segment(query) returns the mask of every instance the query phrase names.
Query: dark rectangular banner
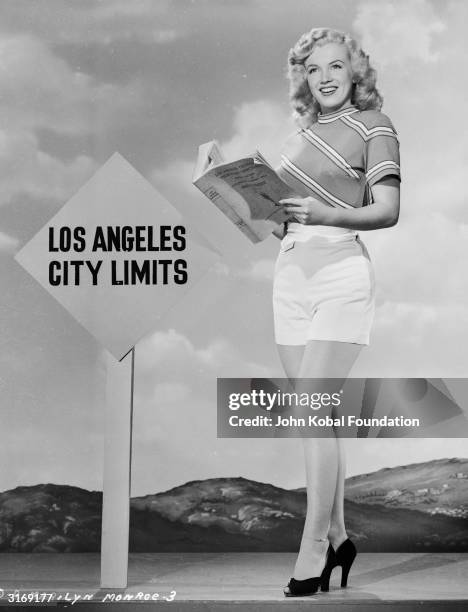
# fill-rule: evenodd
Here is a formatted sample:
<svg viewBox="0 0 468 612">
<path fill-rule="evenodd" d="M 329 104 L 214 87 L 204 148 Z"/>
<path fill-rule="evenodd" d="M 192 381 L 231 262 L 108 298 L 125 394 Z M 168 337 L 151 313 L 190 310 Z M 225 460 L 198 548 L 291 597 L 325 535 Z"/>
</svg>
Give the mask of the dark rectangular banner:
<svg viewBox="0 0 468 612">
<path fill-rule="evenodd" d="M 217 437 L 223 438 L 345 437 L 350 438 L 390 438 L 413 437 L 421 438 L 456 437 L 468 437 L 468 421 L 463 399 L 468 397 L 468 379 L 450 379 L 450 385 L 445 384 L 446 379 L 404 378 L 351 378 L 346 380 L 333 378 L 321 379 L 302 378 L 293 380 L 285 378 L 217 378 Z"/>
</svg>

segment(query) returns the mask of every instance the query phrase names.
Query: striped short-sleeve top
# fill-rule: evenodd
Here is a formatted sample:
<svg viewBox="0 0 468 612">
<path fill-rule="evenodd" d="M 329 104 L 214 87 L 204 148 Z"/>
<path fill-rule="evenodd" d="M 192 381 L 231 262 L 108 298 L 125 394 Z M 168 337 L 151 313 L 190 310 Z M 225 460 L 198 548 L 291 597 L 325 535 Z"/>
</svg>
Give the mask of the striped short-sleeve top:
<svg viewBox="0 0 468 612">
<path fill-rule="evenodd" d="M 400 180 L 399 140 L 391 121 L 385 114 L 375 110 L 360 111 L 354 107 L 348 107 L 342 110 L 326 114 L 319 114 L 318 120 L 307 129 L 300 129 L 287 140 L 283 149 L 278 174 L 300 197 L 313 196 L 330 205 L 348 208 L 358 208 L 372 203 L 372 195 L 370 187 L 386 176 L 395 176 Z"/>
</svg>

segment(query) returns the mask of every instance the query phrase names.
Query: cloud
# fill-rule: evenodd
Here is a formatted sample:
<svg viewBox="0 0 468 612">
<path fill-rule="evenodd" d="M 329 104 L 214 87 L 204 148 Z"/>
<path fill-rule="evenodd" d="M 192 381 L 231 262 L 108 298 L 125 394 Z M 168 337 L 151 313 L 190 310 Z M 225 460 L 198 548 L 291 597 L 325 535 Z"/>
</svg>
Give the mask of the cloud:
<svg viewBox="0 0 468 612">
<path fill-rule="evenodd" d="M 137 362 L 142 381 L 153 385 L 155 380 L 176 382 L 182 380 L 186 384 L 193 383 L 202 391 L 207 380 L 212 380 L 218 376 L 262 376 L 267 375 L 266 367 L 251 361 L 234 346 L 223 338 L 216 338 L 212 340 L 204 347 L 196 347 L 186 336 L 172 329 L 167 332 L 157 332 L 139 344 Z"/>
<path fill-rule="evenodd" d="M 468 94 L 468 87 L 452 68 L 456 64 L 462 72 L 466 70 L 468 59 L 466 40 L 466 22 L 468 18 L 468 3 L 456 0 L 442 4 L 423 0 L 406 1 L 402 0 L 382 0 L 377 2 L 367 1 L 359 3 L 352 27 L 360 36 L 363 46 L 378 67 L 378 86 L 385 99 L 383 110 L 389 114 L 399 133 L 401 144 L 402 186 L 402 203 L 403 219 L 413 213 L 425 225 L 427 213 L 437 212 L 459 222 L 465 218 L 466 200 L 465 195 L 465 177 L 468 160 L 467 134 L 460 129 L 459 116 L 455 109 Z"/>
<path fill-rule="evenodd" d="M 220 148 L 226 160 L 232 160 L 244 155 L 248 155 L 252 153 L 258 148 L 273 165 L 279 162 L 281 146 L 295 128 L 289 115 L 285 111 L 284 107 L 270 100 L 258 100 L 242 104 L 234 109 L 231 121 L 231 135 L 225 140 L 220 141 Z M 151 174 L 152 180 L 164 187 L 167 184 L 178 187 L 186 196 L 193 196 L 192 177 L 195 163 L 195 159 L 176 159 L 164 167 L 154 169 Z"/>
<path fill-rule="evenodd" d="M 91 77 L 71 69 L 65 61 L 54 55 L 44 42 L 32 36 L 24 35 L 5 36 L 0 39 L 0 108 L 3 115 L 5 125 L 12 129 L 36 129 L 43 127 L 70 134 L 77 134 L 85 130 L 92 129 L 89 112 L 91 108 L 90 101 L 98 99 L 104 102 L 109 93 L 107 86 L 97 84 Z"/>
<path fill-rule="evenodd" d="M 0 231 L 0 251 L 7 252 L 15 252 L 19 242 L 16 238 L 10 236 L 5 233 Z"/>
<path fill-rule="evenodd" d="M 208 342 L 205 346 L 196 347 L 186 336 L 172 329 L 167 332 L 158 332 L 139 344 L 136 354 L 135 393 L 135 403 L 138 419 L 135 425 L 135 439 L 142 442 L 158 439 L 165 439 L 176 431 L 178 444 L 185 440 L 189 440 L 197 431 L 207 439 L 211 436 L 215 437 L 216 381 L 217 377 L 259 377 L 268 376 L 270 372 L 265 366 L 250 360 L 233 345 L 223 338 L 217 338 Z"/>
<path fill-rule="evenodd" d="M 376 268 L 378 304 L 371 347 L 360 365 L 377 375 L 379 359 L 385 354 L 385 364 L 380 365 L 386 375 L 408 375 L 442 371 L 447 375 L 460 375 L 467 363 L 462 349 L 468 341 L 465 328 L 467 316 L 462 305 L 468 300 L 468 287 L 464 270 L 468 255 L 465 188 L 468 151 L 466 133 L 460 130 L 459 114 L 448 110 L 452 101 L 454 110 L 468 94 L 468 88 L 452 68 L 454 61 L 466 72 L 467 56 L 465 24 L 468 17 L 468 4 L 455 1 L 440 5 L 424 0 L 406 3 L 402 1 L 362 2 L 358 6 L 353 25 L 371 59 L 380 67 L 378 84 L 385 98 L 384 112 L 388 112 L 400 135 L 402 173 L 400 222 L 390 230 L 362 233 Z"/>
<path fill-rule="evenodd" d="M 248 270 L 244 270 L 239 273 L 239 275 L 251 280 L 256 281 L 258 280 L 263 281 L 272 282 L 274 277 L 275 260 L 271 259 L 261 259 L 252 262 L 250 267 Z"/>
<path fill-rule="evenodd" d="M 54 0 L 46 0 L 40 5 L 23 0 L 17 1 L 1 7 L 3 22 L 9 24 L 12 29 L 19 31 L 29 30 L 46 37 L 52 43 L 83 44 L 95 42 L 102 44 L 108 44 L 118 41 L 136 40 L 151 44 L 163 44 L 174 41 L 175 30 L 168 36 L 169 29 L 165 24 L 171 24 L 171 18 L 169 8 L 174 9 L 169 0 L 160 0 L 156 3 L 152 0 L 133 0 L 129 2 L 122 0 L 98 0 L 90 2 L 60 3 L 59 8 Z M 27 12 L 28 20 L 23 19 Z M 176 37 L 181 35 L 178 31 Z"/>
<path fill-rule="evenodd" d="M 464 303 L 448 303 L 432 306 L 431 304 L 399 301 L 386 301 L 377 308 L 369 347 L 364 350 L 353 370 L 353 377 L 442 377 L 453 378 L 465 376 L 467 363 L 466 350 L 468 343 L 468 313 Z"/>
<path fill-rule="evenodd" d="M 426 0 L 413 0 L 409 2 L 403 0 L 362 2 L 358 8 L 353 24 L 353 29 L 359 34 L 363 47 L 380 66 L 397 65 L 403 66 L 410 60 L 419 60 L 424 63 L 435 62 L 440 55 L 432 49 L 435 35 L 445 32 L 446 26 L 437 15 L 431 3 Z"/>
<path fill-rule="evenodd" d="M 464 270 L 468 256 L 467 226 L 438 212 L 411 211 L 402 215 L 399 223 L 391 230 L 377 231 L 368 236 L 363 232 L 361 236 L 368 246 L 375 265 L 379 295 L 379 301 L 385 299 L 397 302 L 406 302 L 423 303 L 436 307 L 442 304 L 456 304 L 468 300 L 468 285 Z"/>
<path fill-rule="evenodd" d="M 0 194 L 0 205 L 8 203 L 15 195 L 26 195 L 36 199 L 42 199 L 56 201 L 67 200 L 91 175 L 97 168 L 97 164 L 89 157 L 85 155 L 79 155 L 70 161 L 62 161 L 40 150 L 37 138 L 33 133 L 25 130 L 11 130 L 7 133 L 0 133 L 0 138 L 2 149 L 0 153 L 0 162 L 3 167 L 4 177 L 2 181 L 2 190 Z"/>
<path fill-rule="evenodd" d="M 153 41 L 159 44 L 163 44 L 172 42 L 176 40 L 180 36 L 180 32 L 179 32 L 174 29 L 157 30 L 157 29 L 152 31 L 152 37 Z"/>
<path fill-rule="evenodd" d="M 395 228 L 361 235 L 368 247 L 376 270 L 377 288 L 377 310 L 373 328 L 370 354 L 374 357 L 361 363 L 363 368 L 369 368 L 373 375 L 379 375 L 378 370 L 386 376 L 405 376 L 426 375 L 462 376 L 467 364 L 465 348 L 468 344 L 468 313 L 465 305 L 468 299 L 468 286 L 465 270 L 468 253 L 468 227 L 442 213 L 417 211 L 408 212 Z"/>
<path fill-rule="evenodd" d="M 123 121 L 128 113 L 138 111 L 140 102 L 144 99 L 138 84 L 112 85 L 98 82 L 89 76 L 74 70 L 62 59 L 56 56 L 44 42 L 28 35 L 3 36 L 0 40 L 0 112 L 3 118 L 3 128 L 0 132 L 0 160 L 3 170 L 2 191 L 0 197 L 0 205 L 6 203 L 18 194 L 31 196 L 35 199 L 66 200 L 83 184 L 98 167 L 93 155 L 99 148 L 98 143 L 106 140 L 108 133 Z M 75 144 L 75 153 L 71 155 L 62 154 L 67 145 L 57 146 L 57 151 L 44 150 L 42 133 L 52 134 L 59 143 L 87 137 L 95 141 L 90 154 L 82 153 Z"/>
<path fill-rule="evenodd" d="M 190 388 L 187 384 L 179 383 L 164 382 L 160 383 L 155 383 L 154 392 L 153 396 L 154 400 L 162 402 L 165 404 L 177 404 L 190 398 Z"/>
<path fill-rule="evenodd" d="M 89 114 L 84 111 L 93 95 L 101 96 L 103 90 L 84 75 L 73 73 L 65 62 L 54 56 L 43 42 L 26 35 L 17 36 L 3 37 L 0 41 L 0 111 L 4 119 L 4 129 L 0 133 L 0 159 L 3 171 L 2 191 L 0 197 L 0 204 L 6 203 L 16 194 L 26 194 L 38 198 L 61 199 L 70 196 L 90 175 L 96 166 L 90 156 L 78 155 L 70 161 L 62 161 L 41 150 L 36 132 L 41 128 L 51 128 L 57 131 L 76 134 L 89 129 Z"/>
<path fill-rule="evenodd" d="M 427 329 L 434 326 L 438 319 L 436 307 L 428 304 L 411 302 L 400 302 L 386 301 L 377 309 L 376 316 L 375 327 L 376 333 L 384 334 L 390 337 L 398 333 L 398 340 L 407 344 L 419 345 L 424 334 Z"/>
<path fill-rule="evenodd" d="M 190 160 L 179 158 L 162 167 L 154 168 L 150 173 L 150 180 L 198 230 L 208 238 L 219 251 L 224 254 L 231 265 L 243 269 L 253 261 L 262 256 L 261 249 L 239 234 L 239 230 L 204 196 L 192 184 L 195 159 Z M 226 160 L 231 160 L 253 153 L 257 147 L 274 167 L 279 163 L 281 146 L 295 128 L 289 115 L 281 105 L 268 100 L 257 100 L 242 104 L 233 110 L 231 133 L 228 138 L 219 142 L 221 150 Z M 260 268 L 256 267 L 252 274 L 258 273 Z"/>
<path fill-rule="evenodd" d="M 285 113 L 285 108 L 269 100 L 259 100 L 243 104 L 235 109 L 233 120 L 233 136 L 220 144 L 227 159 L 233 159 L 254 152 L 257 147 L 274 167 L 280 162 L 280 149 L 287 138 L 296 129 L 289 113 Z"/>
<path fill-rule="evenodd" d="M 217 437 L 217 420 L 216 379 L 220 377 L 271 377 L 271 371 L 261 364 L 255 362 L 231 343 L 219 338 L 197 345 L 183 334 L 172 330 L 157 333 L 138 345 L 136 353 L 132 472 L 134 484 L 133 495 L 159 491 L 199 478 L 241 476 L 265 482 L 281 482 L 282 486 L 300 486 L 299 480 L 281 458 L 286 452 L 293 463 L 301 460 L 300 449 L 294 440 L 256 440 L 254 445 L 250 439 L 225 439 Z M 161 470 L 165 464 L 171 468 Z"/>
<path fill-rule="evenodd" d="M 169 3 L 164 0 L 158 2 L 159 6 L 155 7 L 153 0 L 133 0 L 130 3 L 125 0 L 98 0 L 90 11 L 94 18 L 105 21 L 116 16 L 133 17 L 144 17 L 146 18 L 161 12 L 167 9 Z"/>
</svg>

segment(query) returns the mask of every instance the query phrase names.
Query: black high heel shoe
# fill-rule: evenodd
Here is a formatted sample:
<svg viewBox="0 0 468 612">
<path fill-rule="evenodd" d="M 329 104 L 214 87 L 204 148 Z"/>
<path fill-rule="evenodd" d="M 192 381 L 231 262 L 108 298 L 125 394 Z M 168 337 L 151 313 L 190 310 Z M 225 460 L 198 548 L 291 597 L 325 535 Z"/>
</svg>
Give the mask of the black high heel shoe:
<svg viewBox="0 0 468 612">
<path fill-rule="evenodd" d="M 326 556 L 326 560 L 324 568 L 320 576 L 302 580 L 298 580 L 292 577 L 283 592 L 286 597 L 295 597 L 314 595 L 318 590 L 320 588 L 322 592 L 329 591 L 329 583 L 331 571 L 335 565 L 335 554 L 333 548 L 329 545 Z"/>
<path fill-rule="evenodd" d="M 333 567 L 328 568 L 330 574 L 334 567 L 341 566 L 342 570 L 341 583 L 341 587 L 346 587 L 349 573 L 351 567 L 357 554 L 356 547 L 348 537 L 338 548 L 330 558 L 330 563 L 334 563 Z M 329 549 L 334 550 L 330 543 Z"/>
</svg>

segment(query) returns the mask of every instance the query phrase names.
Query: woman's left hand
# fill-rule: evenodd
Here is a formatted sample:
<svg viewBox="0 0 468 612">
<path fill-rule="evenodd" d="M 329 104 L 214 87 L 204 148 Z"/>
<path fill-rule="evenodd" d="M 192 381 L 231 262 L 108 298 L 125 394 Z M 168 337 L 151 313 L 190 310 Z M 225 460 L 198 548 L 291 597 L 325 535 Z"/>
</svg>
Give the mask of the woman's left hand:
<svg viewBox="0 0 468 612">
<path fill-rule="evenodd" d="M 303 198 L 286 198 L 278 201 L 290 215 L 289 221 L 295 221 L 302 224 L 309 225 L 330 225 L 334 208 L 310 196 Z"/>
</svg>

